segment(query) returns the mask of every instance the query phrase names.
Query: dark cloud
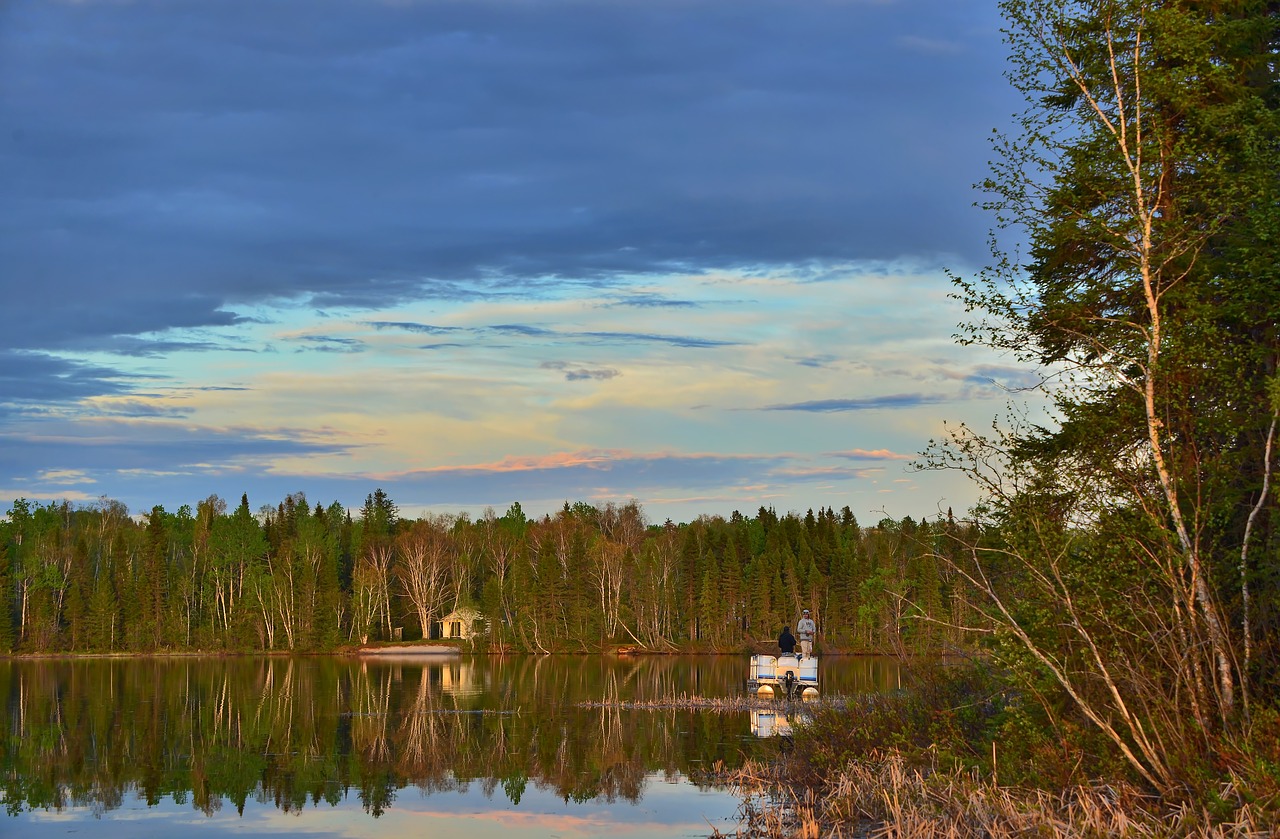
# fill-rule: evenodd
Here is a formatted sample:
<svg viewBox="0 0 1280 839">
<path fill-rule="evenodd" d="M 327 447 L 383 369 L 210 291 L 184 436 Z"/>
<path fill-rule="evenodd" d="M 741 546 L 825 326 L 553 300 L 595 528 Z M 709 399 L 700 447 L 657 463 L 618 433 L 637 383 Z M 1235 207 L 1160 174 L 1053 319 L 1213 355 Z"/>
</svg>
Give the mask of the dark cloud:
<svg viewBox="0 0 1280 839">
<path fill-rule="evenodd" d="M 550 361 L 541 363 L 540 368 L 545 369 L 563 371 L 566 381 L 599 380 L 608 380 L 621 375 L 621 371 L 611 368 L 591 368 L 573 365 L 563 362 Z"/>
<path fill-rule="evenodd" d="M 0 433 L 0 475 L 28 476 L 51 470 L 77 470 L 91 475 L 101 473 L 114 488 L 126 472 L 134 471 L 144 473 L 201 475 L 200 483 L 219 474 L 241 472 L 274 457 L 331 454 L 349 451 L 352 446 L 315 439 L 315 434 L 299 429 L 263 429 L 237 428 L 214 429 L 160 422 L 144 424 L 103 418 L 91 426 L 58 425 L 37 433 Z"/>
<path fill-rule="evenodd" d="M 475 333 L 486 332 L 532 338 L 547 338 L 577 340 L 587 339 L 592 342 L 625 343 L 660 343 L 683 348 L 709 348 L 740 345 L 739 342 L 675 335 L 613 331 L 560 331 L 544 327 L 517 323 L 497 324 L 465 330 L 457 327 L 442 328 L 427 325 L 385 322 L 369 322 L 377 329 L 392 329 L 429 334 L 443 334 L 451 332 L 468 331 Z M 454 344 L 429 345 L 423 348 L 435 348 Z"/>
<path fill-rule="evenodd" d="M 620 371 L 610 368 L 599 368 L 595 369 L 583 368 L 569 368 L 565 370 L 565 377 L 567 381 L 591 380 L 605 380 L 614 378 L 621 375 Z"/>
<path fill-rule="evenodd" d="M 822 354 L 795 359 L 798 365 L 816 368 L 824 368 L 838 360 L 838 357 L 828 354 Z"/>
<path fill-rule="evenodd" d="M 522 324 L 501 324 L 484 327 L 487 331 L 508 335 L 516 335 L 524 337 L 544 337 L 562 339 L 587 339 L 595 343 L 660 343 L 683 348 L 710 348 L 728 346 L 738 346 L 739 342 L 685 336 L 613 331 L 599 331 L 563 332 L 547 328 Z"/>
<path fill-rule="evenodd" d="M 175 405 L 137 399 L 116 400 L 81 411 L 82 416 L 108 417 L 157 418 L 181 418 L 189 416 L 191 411 Z"/>
<path fill-rule="evenodd" d="M 906 14 L 895 4 L 735 0 L 508 3 L 497 1 L 399 3 L 224 0 L 198 3 L 9 3 L 0 13 L 0 159 L 7 326 L 2 341 L 24 349 L 105 349 L 124 336 L 236 324 L 245 305 L 289 301 L 320 307 L 377 307 L 426 296 L 450 300 L 551 294 L 564 281 L 613 291 L 647 272 L 876 259 L 947 253 L 982 259 L 987 221 L 971 209 L 970 184 L 982 178 L 988 132 L 1017 107 L 1004 89 L 996 10 L 945 0 L 921 0 Z M 628 305 L 679 305 L 640 298 Z"/>
<path fill-rule="evenodd" d="M 339 353 L 355 353 L 362 352 L 366 347 L 365 343 L 357 339 L 341 337 L 312 335 L 299 336 L 293 340 L 307 344 L 306 348 L 300 348 L 296 351 L 313 351 Z"/>
<path fill-rule="evenodd" d="M 1042 386 L 1045 381 L 1044 377 L 1032 369 L 992 365 L 978 366 L 970 376 L 966 377 L 966 381 L 975 384 L 992 385 L 1009 390 L 1029 390 Z"/>
<path fill-rule="evenodd" d="M 90 396 L 126 394 L 132 390 L 131 386 L 123 382 L 122 373 L 112 368 L 73 361 L 40 353 L 7 350 L 0 347 L 0 412 L 6 404 L 12 410 L 15 406 L 73 402 Z"/>
<path fill-rule="evenodd" d="M 687 336 L 677 336 L 643 333 L 617 332 L 583 332 L 577 334 L 584 337 L 612 342 L 643 342 L 662 343 L 685 348 L 709 348 L 731 346 L 740 346 L 739 342 L 699 338 Z"/>
<path fill-rule="evenodd" d="M 176 352 L 224 351 L 234 352 L 254 352 L 252 348 L 234 345 L 224 341 L 169 340 L 143 339 L 130 336 L 114 336 L 97 344 L 101 351 L 118 355 L 138 357 L 160 357 Z"/>
<path fill-rule="evenodd" d="M 493 332 L 530 337 L 558 336 L 559 334 L 554 330 L 522 324 L 502 324 L 485 327 L 486 329 Z"/>
<path fill-rule="evenodd" d="M 459 327 L 447 327 L 411 322 L 370 321 L 368 324 L 378 330 L 397 330 L 412 333 L 429 334 L 433 335 L 446 334 L 459 331 Z"/>
<path fill-rule="evenodd" d="M 670 298 L 650 293 L 642 294 L 636 293 L 626 295 L 607 305 L 617 307 L 648 308 L 696 308 L 703 305 L 694 301 Z"/>
<path fill-rule="evenodd" d="M 797 411 L 821 413 L 862 411 L 868 410 L 912 408 L 924 405 L 945 403 L 952 400 L 946 397 L 928 394 L 898 394 L 882 396 L 861 398 L 818 400 L 785 404 L 777 404 L 765 406 L 760 410 L 775 411 Z"/>
</svg>

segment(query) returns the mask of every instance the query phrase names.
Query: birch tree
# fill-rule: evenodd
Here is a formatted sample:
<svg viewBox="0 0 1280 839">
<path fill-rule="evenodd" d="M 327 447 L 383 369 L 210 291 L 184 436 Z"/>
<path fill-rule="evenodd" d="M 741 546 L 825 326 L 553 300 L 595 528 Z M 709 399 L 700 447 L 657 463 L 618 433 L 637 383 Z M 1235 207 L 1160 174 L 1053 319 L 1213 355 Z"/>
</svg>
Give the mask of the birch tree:
<svg viewBox="0 0 1280 839">
<path fill-rule="evenodd" d="M 981 612 L 1063 690 L 1142 776 L 1165 791 L 1178 786 L 1178 760 L 1205 753 L 1205 737 L 1237 723 L 1246 679 L 1239 658 L 1248 588 L 1248 527 L 1274 528 L 1275 499 L 1265 497 L 1272 466 L 1268 429 L 1274 413 L 1265 388 L 1275 369 L 1280 295 L 1273 255 L 1280 222 L 1277 218 L 1276 24 L 1266 3 L 1202 3 L 1183 0 L 1008 0 L 1002 3 L 1012 55 L 1011 80 L 1028 98 L 1018 134 L 1000 139 L 988 189 L 999 235 L 1011 232 L 1026 242 L 1027 254 L 997 251 L 995 266 L 977 279 L 959 281 L 961 297 L 975 317 L 962 340 L 987 344 L 1041 368 L 1058 417 L 1052 425 L 1022 419 L 984 436 L 962 426 L 932 462 L 968 471 L 986 493 L 977 517 L 1003 531 L 1000 543 L 975 544 L 962 572 L 982 597 Z"/>
<path fill-rule="evenodd" d="M 411 523 L 396 539 L 400 558 L 397 568 L 397 579 L 401 589 L 417 615 L 423 638 L 429 637 L 432 622 L 442 614 L 442 609 L 455 594 L 453 586 L 455 546 L 449 533 L 438 521 L 423 519 Z"/>
</svg>

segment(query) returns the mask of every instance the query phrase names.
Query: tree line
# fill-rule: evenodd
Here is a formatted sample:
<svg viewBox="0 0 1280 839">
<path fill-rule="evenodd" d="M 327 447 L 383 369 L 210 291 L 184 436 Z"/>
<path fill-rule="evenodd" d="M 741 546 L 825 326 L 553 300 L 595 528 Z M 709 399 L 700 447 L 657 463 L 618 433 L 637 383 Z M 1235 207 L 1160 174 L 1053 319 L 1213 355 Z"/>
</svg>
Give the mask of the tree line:
<svg viewBox="0 0 1280 839">
<path fill-rule="evenodd" d="M 817 616 L 821 649 L 863 652 L 932 651 L 957 642 L 962 594 L 944 556 L 964 527 L 953 521 L 884 520 L 864 529 L 849 509 L 783 514 L 762 507 L 755 516 L 704 516 L 688 523 L 650 523 L 639 503 L 567 504 L 554 514 L 529 519 L 516 502 L 503 514 L 401 516 L 396 503 L 379 488 L 354 512 L 337 503 L 312 505 L 301 491 L 253 512 L 245 495 L 233 510 L 217 495 L 170 513 L 160 506 L 135 516 L 122 503 L 104 498 L 87 505 L 17 499 L 0 525 L 0 650 L 9 652 L 330 651 L 357 644 L 438 637 L 440 619 L 464 607 L 481 615 L 475 645 L 528 652 L 586 651 L 625 646 L 655 651 L 742 651 L 767 645 L 807 607 Z"/>
</svg>

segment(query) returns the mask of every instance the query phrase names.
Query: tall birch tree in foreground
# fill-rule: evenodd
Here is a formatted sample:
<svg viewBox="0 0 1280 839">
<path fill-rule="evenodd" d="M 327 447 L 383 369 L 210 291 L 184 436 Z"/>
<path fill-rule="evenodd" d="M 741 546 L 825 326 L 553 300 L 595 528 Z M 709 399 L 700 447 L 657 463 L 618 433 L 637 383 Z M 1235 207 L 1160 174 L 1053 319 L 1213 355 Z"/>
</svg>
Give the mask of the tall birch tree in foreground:
<svg viewBox="0 0 1280 839">
<path fill-rule="evenodd" d="M 1280 232 L 1275 13 L 1274 3 L 1141 0 L 1006 0 L 1002 4 L 1012 56 L 1010 79 L 1028 98 L 1018 135 L 997 140 L 998 158 L 986 186 L 1001 236 L 1026 242 L 1026 254 L 997 251 L 995 265 L 976 279 L 959 281 L 960 295 L 974 319 L 961 341 L 990 345 L 1041 367 L 1059 419 L 1051 426 L 1016 420 L 984 435 L 962 426 L 930 455 L 934 466 L 966 470 L 986 492 L 977 514 L 987 534 L 957 566 L 980 596 L 974 602 L 995 629 L 996 647 L 1019 672 L 1054 683 L 1148 783 L 1167 792 L 1179 787 L 1183 767 L 1247 720 L 1251 691 L 1275 696 L 1275 646 L 1256 646 L 1275 614 L 1275 497 L 1270 494 L 1276 409 L 1267 392 L 1276 370 L 1280 298 L 1275 246 Z"/>
</svg>

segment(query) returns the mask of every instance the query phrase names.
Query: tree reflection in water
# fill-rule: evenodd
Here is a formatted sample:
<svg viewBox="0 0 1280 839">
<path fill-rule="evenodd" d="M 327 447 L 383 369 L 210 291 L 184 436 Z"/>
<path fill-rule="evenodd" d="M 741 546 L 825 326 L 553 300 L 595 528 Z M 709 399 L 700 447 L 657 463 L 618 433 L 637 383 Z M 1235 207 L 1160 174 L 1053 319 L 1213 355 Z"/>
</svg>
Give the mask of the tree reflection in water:
<svg viewBox="0 0 1280 839">
<path fill-rule="evenodd" d="M 745 658 L 737 657 L 543 657 L 289 658 L 179 658 L 132 660 L 56 660 L 0 662 L 0 691 L 7 719 L 0 755 L 4 801 L 9 812 L 82 806 L 101 814 L 119 807 L 129 792 L 154 805 L 166 796 L 211 815 L 229 802 L 240 814 L 251 797 L 287 812 L 322 802 L 337 803 L 354 795 L 375 818 L 391 805 L 398 791 L 413 786 L 425 793 L 478 788 L 517 805 L 530 784 L 568 801 L 640 801 L 650 776 L 706 787 L 701 779 L 719 762 L 732 769 L 753 752 L 777 747 L 752 737 L 747 713 L 711 713 L 693 709 L 627 710 L 620 703 L 683 696 L 737 696 L 742 691 Z M 855 669 L 845 679 L 852 691 L 887 688 L 895 675 L 887 664 L 882 670 Z"/>
</svg>

